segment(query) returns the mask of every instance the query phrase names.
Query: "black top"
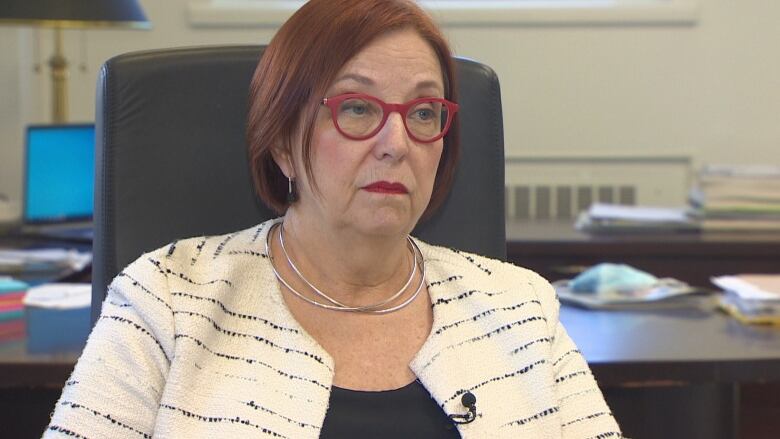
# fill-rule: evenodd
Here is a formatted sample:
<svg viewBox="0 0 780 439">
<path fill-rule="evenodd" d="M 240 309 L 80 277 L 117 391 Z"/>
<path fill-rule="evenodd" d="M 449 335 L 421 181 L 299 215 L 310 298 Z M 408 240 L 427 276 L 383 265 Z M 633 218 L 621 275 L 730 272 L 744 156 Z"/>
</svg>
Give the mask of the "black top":
<svg viewBox="0 0 780 439">
<path fill-rule="evenodd" d="M 435 439 L 450 439 L 461 438 L 453 423 L 419 381 L 415 381 L 401 388 L 387 391 L 356 391 L 333 386 L 330 394 L 329 406 L 320 435 L 321 439 L 365 438 L 378 439 L 416 438 Z"/>
</svg>

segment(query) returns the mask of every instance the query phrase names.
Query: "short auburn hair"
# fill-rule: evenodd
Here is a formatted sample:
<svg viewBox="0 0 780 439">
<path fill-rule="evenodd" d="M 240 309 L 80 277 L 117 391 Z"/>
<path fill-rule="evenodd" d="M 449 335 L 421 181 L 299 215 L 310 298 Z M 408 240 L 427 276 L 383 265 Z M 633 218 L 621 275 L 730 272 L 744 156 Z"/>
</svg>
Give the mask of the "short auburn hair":
<svg viewBox="0 0 780 439">
<path fill-rule="evenodd" d="M 315 184 L 311 163 L 311 144 L 315 120 L 322 98 L 344 65 L 366 46 L 378 37 L 396 30 L 413 29 L 430 45 L 435 52 L 442 70 L 445 98 L 457 103 L 454 62 L 446 39 L 431 18 L 413 0 L 310 0 L 285 22 L 268 45 L 257 66 L 250 85 L 248 120 L 246 133 L 249 159 L 255 190 L 264 203 L 281 215 L 289 206 L 287 199 L 288 181 L 273 159 L 272 150 L 282 148 L 291 154 L 293 140 L 301 126 L 302 160 L 309 180 Z M 452 183 L 459 154 L 459 127 L 457 112 L 445 140 L 430 201 L 422 217 L 426 218 L 444 201 Z"/>
</svg>

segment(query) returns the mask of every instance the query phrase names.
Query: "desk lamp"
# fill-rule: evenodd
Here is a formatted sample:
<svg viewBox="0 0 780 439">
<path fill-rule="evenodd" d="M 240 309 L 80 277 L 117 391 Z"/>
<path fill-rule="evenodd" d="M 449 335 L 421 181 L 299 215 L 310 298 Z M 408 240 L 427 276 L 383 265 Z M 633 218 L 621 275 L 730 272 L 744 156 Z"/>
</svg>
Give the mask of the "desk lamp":
<svg viewBox="0 0 780 439">
<path fill-rule="evenodd" d="M 28 25 L 54 28 L 54 52 L 47 62 L 51 70 L 52 88 L 52 119 L 54 123 L 64 123 L 67 119 L 67 60 L 63 53 L 62 28 L 75 28 L 79 29 L 116 27 L 123 28 L 146 29 L 150 28 L 150 24 L 137 0 L 0 0 L 0 24 Z"/>
</svg>

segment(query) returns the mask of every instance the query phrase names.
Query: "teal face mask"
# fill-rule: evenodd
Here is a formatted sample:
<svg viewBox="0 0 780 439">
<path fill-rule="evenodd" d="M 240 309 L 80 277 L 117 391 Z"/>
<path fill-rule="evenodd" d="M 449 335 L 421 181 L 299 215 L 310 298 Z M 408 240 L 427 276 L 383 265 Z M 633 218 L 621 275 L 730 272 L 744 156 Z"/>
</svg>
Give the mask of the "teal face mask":
<svg viewBox="0 0 780 439">
<path fill-rule="evenodd" d="M 569 285 L 571 291 L 581 293 L 606 293 L 610 292 L 627 293 L 649 288 L 657 284 L 659 279 L 652 275 L 624 264 L 602 263 L 594 266 L 580 274 L 572 280 Z"/>
</svg>

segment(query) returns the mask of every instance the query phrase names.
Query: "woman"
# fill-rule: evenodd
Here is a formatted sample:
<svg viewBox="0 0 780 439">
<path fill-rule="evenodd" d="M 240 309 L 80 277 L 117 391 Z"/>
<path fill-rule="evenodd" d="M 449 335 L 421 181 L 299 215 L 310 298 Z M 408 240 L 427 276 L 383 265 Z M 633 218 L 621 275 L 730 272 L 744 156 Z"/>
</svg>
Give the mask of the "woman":
<svg viewBox="0 0 780 439">
<path fill-rule="evenodd" d="M 414 3 L 404 0 L 310 0 L 278 32 L 262 57 L 252 82 L 247 138 L 255 182 L 260 198 L 285 216 L 233 234 L 183 240 L 144 255 L 119 274 L 110 287 L 100 318 L 58 404 L 45 436 L 88 437 L 388 437 L 441 438 L 460 437 L 620 437 L 619 430 L 587 366 L 558 321 L 558 304 L 551 286 L 532 272 L 501 262 L 425 244 L 408 236 L 419 219 L 432 211 L 447 193 L 457 158 L 454 81 L 450 51 L 439 30 Z"/>
</svg>

